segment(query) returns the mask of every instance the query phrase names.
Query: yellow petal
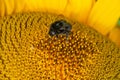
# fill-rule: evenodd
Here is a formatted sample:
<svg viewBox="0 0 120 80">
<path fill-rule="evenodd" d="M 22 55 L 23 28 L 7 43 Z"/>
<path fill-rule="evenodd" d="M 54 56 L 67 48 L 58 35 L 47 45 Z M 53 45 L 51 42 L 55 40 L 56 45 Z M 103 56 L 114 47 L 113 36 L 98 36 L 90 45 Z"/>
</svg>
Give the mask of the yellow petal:
<svg viewBox="0 0 120 80">
<path fill-rule="evenodd" d="M 0 1 L 0 16 L 4 16 L 5 12 L 4 2 L 1 0 Z"/>
<path fill-rule="evenodd" d="M 115 27 L 117 21 L 120 15 L 120 0 L 98 0 L 94 6 L 91 12 L 87 22 L 89 25 L 93 27 L 100 32 L 105 35 L 106 34 L 110 31 L 111 31 L 113 27 Z"/>
<path fill-rule="evenodd" d="M 14 4 L 14 0 L 4 0 L 5 4 L 5 9 L 7 10 L 5 10 L 7 15 L 11 14 L 13 12 Z"/>
<path fill-rule="evenodd" d="M 94 0 L 68 0 L 67 7 L 66 5 L 65 13 L 63 13 L 67 16 L 71 18 L 73 18 L 81 22 L 85 22 L 92 7 L 94 3 Z"/>
<path fill-rule="evenodd" d="M 0 0 L 0 16 L 10 15 L 11 14 L 24 11 L 23 9 L 25 8 L 25 0 Z"/>
<path fill-rule="evenodd" d="M 46 11 L 51 12 L 53 12 L 58 14 L 63 13 L 64 10 L 66 5 L 67 5 L 67 0 L 44 0 L 44 6 L 46 10 Z"/>
<path fill-rule="evenodd" d="M 25 11 L 24 8 L 25 10 L 25 5 L 26 3 L 25 2 L 27 1 L 23 0 L 14 0 L 14 11 L 12 12 L 16 13 L 20 12 Z"/>
<path fill-rule="evenodd" d="M 65 7 L 67 3 L 67 0 L 26 0 L 25 3 L 25 7 L 24 11 L 41 11 L 46 12 L 57 13 L 58 14 L 63 13 Z"/>
<path fill-rule="evenodd" d="M 24 11 L 35 11 L 42 10 L 40 11 L 44 10 L 44 7 L 43 0 L 25 0 L 25 6 Z"/>
<path fill-rule="evenodd" d="M 13 11 L 14 4 L 14 0 L 0 0 L 0 16 L 4 16 L 5 14 L 8 15 L 12 13 Z"/>
<path fill-rule="evenodd" d="M 120 46 L 120 36 L 119 38 L 120 34 L 120 28 L 116 28 L 118 27 L 114 28 L 111 32 L 110 31 L 109 38 L 119 46 Z"/>
</svg>

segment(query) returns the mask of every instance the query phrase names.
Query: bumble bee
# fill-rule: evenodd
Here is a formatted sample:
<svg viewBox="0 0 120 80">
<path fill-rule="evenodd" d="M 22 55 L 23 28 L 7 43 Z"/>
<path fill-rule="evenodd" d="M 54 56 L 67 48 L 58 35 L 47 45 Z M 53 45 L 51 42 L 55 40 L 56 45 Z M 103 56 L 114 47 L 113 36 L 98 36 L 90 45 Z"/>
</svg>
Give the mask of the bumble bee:
<svg viewBox="0 0 120 80">
<path fill-rule="evenodd" d="M 71 24 L 64 20 L 59 20 L 54 22 L 53 22 L 50 27 L 49 34 L 50 36 L 54 36 L 58 37 L 59 34 L 65 34 L 68 39 L 68 35 L 70 34 L 72 28 Z"/>
</svg>

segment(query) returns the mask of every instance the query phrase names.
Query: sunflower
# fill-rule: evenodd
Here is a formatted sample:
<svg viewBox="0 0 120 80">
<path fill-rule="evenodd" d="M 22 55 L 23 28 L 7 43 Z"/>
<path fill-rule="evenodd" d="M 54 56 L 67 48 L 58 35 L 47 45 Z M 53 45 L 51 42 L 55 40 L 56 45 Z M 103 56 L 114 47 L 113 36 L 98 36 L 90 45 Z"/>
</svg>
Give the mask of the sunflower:
<svg viewBox="0 0 120 80">
<path fill-rule="evenodd" d="M 104 35 L 108 36 L 113 37 L 115 32 L 119 30 L 119 15 L 120 17 L 119 10 L 119 0 L 100 0 L 96 1 L 92 0 L 68 0 L 60 1 L 54 0 L 50 1 L 46 0 L 40 0 L 32 1 L 34 0 L 14 1 L 15 0 L 7 1 L 0 1 L 2 3 L 1 8 L 1 16 L 7 15 L 11 16 L 7 16 L 0 19 L 0 66 L 0 79 L 25 79 L 23 80 L 32 79 L 38 80 L 40 79 L 45 80 L 49 79 L 54 80 L 52 79 L 71 80 L 93 80 L 102 79 L 106 80 L 117 79 L 119 80 L 120 78 L 120 50 L 115 44 L 108 39 L 103 36 Z M 70 34 L 66 38 L 66 35 L 50 36 L 48 32 L 52 23 L 55 23 L 55 21 L 60 21 L 64 19 L 66 23 L 67 22 L 72 26 L 72 30 Z M 112 4 L 115 5 L 110 8 Z M 113 14 L 107 14 L 111 12 Z M 14 13 L 19 13 L 20 14 L 15 14 Z M 13 16 L 9 14 L 14 14 Z M 107 18 L 108 20 L 103 19 Z M 99 32 L 95 31 L 98 30 Z M 103 35 L 99 34 L 102 33 Z M 18 12 L 24 12 L 21 13 Z"/>
</svg>

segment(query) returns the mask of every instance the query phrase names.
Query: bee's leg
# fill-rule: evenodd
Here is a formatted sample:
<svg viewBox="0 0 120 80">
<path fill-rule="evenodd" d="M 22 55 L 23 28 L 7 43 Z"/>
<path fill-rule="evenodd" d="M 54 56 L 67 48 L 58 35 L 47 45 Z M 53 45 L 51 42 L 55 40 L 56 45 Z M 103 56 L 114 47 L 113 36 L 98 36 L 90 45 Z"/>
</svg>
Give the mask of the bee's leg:
<svg viewBox="0 0 120 80">
<path fill-rule="evenodd" d="M 58 38 L 58 34 L 56 34 L 57 39 Z"/>
<path fill-rule="evenodd" d="M 66 40 L 68 40 L 69 32 L 67 32 L 66 35 Z"/>
</svg>

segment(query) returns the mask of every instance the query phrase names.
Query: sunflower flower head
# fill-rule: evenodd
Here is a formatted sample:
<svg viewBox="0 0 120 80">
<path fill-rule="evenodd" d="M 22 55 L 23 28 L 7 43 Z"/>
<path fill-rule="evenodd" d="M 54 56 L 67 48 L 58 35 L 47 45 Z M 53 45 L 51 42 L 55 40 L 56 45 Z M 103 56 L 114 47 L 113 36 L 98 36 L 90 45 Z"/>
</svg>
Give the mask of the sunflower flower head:
<svg viewBox="0 0 120 80">
<path fill-rule="evenodd" d="M 64 16 L 47 13 L 20 13 L 22 14 L 18 14 L 11 16 L 3 17 L 0 21 L 0 53 L 0 79 L 32 79 L 37 80 L 42 79 L 44 80 L 49 79 L 53 80 L 54 79 L 58 80 L 59 79 L 69 79 L 67 80 L 74 79 L 81 79 L 79 80 L 86 79 L 90 80 L 103 79 L 120 79 L 119 69 L 120 63 L 120 49 L 112 42 L 108 39 L 104 37 L 99 33 L 93 29 L 87 26 L 66 18 Z M 71 24 L 72 26 L 71 34 L 69 34 L 67 41 L 66 39 L 66 35 L 62 35 L 62 34 L 57 37 L 55 36 L 52 37 L 48 34 L 51 24 L 58 20 L 65 20 Z"/>
</svg>

